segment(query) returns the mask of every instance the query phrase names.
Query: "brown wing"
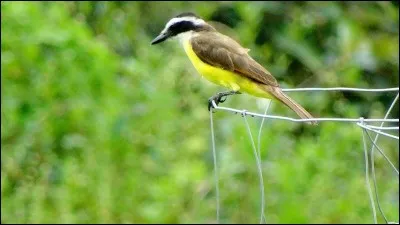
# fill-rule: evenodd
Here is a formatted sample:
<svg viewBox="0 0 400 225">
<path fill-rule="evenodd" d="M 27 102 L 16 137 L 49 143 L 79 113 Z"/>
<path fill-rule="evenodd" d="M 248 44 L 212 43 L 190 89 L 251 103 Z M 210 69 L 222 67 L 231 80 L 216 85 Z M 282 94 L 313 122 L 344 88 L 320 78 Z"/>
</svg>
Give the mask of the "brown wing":
<svg viewBox="0 0 400 225">
<path fill-rule="evenodd" d="M 224 35 L 212 32 L 208 32 L 192 38 L 191 42 L 193 50 L 201 60 L 213 66 L 216 66 L 231 71 L 236 72 L 248 78 L 260 83 L 273 86 L 279 86 L 275 78 L 271 75 L 272 74 L 254 60 L 246 53 L 250 50 L 244 48 L 232 39 Z"/>
</svg>

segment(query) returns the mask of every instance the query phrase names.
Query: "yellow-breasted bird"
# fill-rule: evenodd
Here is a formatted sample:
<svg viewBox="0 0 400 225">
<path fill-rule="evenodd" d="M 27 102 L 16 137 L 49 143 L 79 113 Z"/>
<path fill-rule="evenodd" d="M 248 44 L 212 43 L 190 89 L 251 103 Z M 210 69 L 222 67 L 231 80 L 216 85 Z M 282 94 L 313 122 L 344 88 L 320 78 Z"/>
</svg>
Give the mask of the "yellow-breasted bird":
<svg viewBox="0 0 400 225">
<path fill-rule="evenodd" d="M 227 96 L 244 92 L 254 96 L 278 100 L 287 106 L 299 115 L 302 119 L 312 119 L 313 117 L 304 108 L 282 92 L 277 81 L 271 74 L 271 73 L 258 63 L 248 54 L 249 49 L 243 47 L 231 38 L 218 32 L 215 28 L 193 13 L 183 13 L 174 17 L 168 21 L 165 27 L 161 32 L 151 43 L 153 45 L 164 41 L 173 37 L 178 37 L 187 55 L 198 72 L 209 81 L 227 88 L 231 91 L 219 93 L 209 99 L 209 111 L 212 106 L 211 101 L 214 100 L 216 104 L 223 102 L 222 98 Z M 311 124 L 317 124 L 314 121 L 310 121 Z"/>
</svg>

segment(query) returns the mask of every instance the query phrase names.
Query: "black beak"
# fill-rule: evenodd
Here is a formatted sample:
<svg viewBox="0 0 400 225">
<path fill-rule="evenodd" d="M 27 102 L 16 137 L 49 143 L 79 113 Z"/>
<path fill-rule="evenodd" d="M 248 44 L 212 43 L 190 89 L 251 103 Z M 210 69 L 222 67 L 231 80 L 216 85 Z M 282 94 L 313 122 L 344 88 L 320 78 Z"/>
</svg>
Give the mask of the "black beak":
<svg viewBox="0 0 400 225">
<path fill-rule="evenodd" d="M 162 42 L 169 38 L 169 36 L 170 36 L 168 32 L 166 33 L 162 33 L 157 36 L 151 43 L 151 45 L 157 44 Z"/>
</svg>

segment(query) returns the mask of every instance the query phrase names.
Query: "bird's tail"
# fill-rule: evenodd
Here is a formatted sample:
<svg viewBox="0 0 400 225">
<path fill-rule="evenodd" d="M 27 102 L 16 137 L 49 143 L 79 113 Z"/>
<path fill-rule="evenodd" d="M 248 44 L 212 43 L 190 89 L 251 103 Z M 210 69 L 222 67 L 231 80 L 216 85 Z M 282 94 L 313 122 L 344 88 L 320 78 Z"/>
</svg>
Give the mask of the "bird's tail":
<svg viewBox="0 0 400 225">
<path fill-rule="evenodd" d="M 297 115 L 303 119 L 313 119 L 314 117 L 300 105 L 297 103 L 292 99 L 282 92 L 282 91 L 279 87 L 263 86 L 266 87 L 268 90 L 268 92 L 281 102 L 297 113 Z M 306 123 L 308 123 L 313 125 L 317 125 L 318 123 L 315 121 L 310 121 Z"/>
</svg>

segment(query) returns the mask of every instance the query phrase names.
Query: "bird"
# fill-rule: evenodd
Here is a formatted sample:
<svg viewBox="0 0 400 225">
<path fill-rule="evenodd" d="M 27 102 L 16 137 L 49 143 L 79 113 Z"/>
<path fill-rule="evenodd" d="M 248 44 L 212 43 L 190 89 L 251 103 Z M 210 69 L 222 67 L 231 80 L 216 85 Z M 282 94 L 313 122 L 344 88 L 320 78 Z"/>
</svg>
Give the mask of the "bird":
<svg viewBox="0 0 400 225">
<path fill-rule="evenodd" d="M 185 51 L 192 64 L 200 75 L 209 81 L 217 85 L 227 88 L 230 91 L 220 92 L 208 99 L 208 110 L 213 107 L 212 102 L 214 101 L 216 105 L 225 101 L 228 95 L 232 95 L 246 93 L 256 97 L 266 98 L 279 101 L 291 109 L 302 119 L 313 119 L 313 116 L 299 104 L 292 99 L 283 92 L 274 76 L 249 55 L 250 49 L 242 47 L 237 41 L 219 32 L 212 26 L 193 12 L 184 12 L 171 18 L 166 24 L 163 30 L 151 41 L 151 45 L 155 45 L 170 39 L 178 39 Z M 315 125 L 318 122 L 310 120 L 306 123 Z"/>
</svg>

